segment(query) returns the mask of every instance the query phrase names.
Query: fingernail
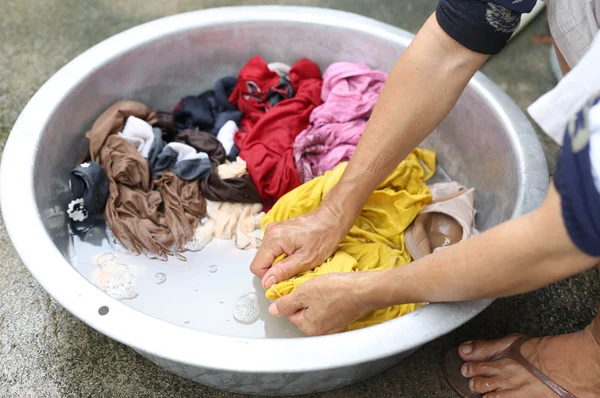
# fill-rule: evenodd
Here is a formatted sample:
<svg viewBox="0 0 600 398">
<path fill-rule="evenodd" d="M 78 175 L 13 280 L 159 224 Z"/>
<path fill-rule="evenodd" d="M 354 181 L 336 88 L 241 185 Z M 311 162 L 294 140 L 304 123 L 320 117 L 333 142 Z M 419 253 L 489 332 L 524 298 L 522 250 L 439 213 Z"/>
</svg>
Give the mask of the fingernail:
<svg viewBox="0 0 600 398">
<path fill-rule="evenodd" d="M 461 374 L 465 377 L 467 377 L 467 365 L 466 363 L 462 365 L 461 370 Z"/>
<path fill-rule="evenodd" d="M 470 390 L 474 392 L 474 379 L 470 379 L 469 382 L 469 386 Z"/>
<path fill-rule="evenodd" d="M 468 341 L 468 342 L 463 343 L 460 347 L 462 353 L 466 355 L 470 354 L 472 351 L 473 350 L 472 341 Z"/>
<path fill-rule="evenodd" d="M 274 302 L 269 306 L 268 310 L 271 315 L 276 317 L 280 316 L 280 314 L 278 310 L 277 306 L 275 302 Z"/>
<path fill-rule="evenodd" d="M 265 281 L 263 281 L 263 287 L 266 289 L 270 288 L 273 285 L 277 283 L 276 277 L 274 275 L 270 275 L 272 276 L 267 277 Z"/>
</svg>

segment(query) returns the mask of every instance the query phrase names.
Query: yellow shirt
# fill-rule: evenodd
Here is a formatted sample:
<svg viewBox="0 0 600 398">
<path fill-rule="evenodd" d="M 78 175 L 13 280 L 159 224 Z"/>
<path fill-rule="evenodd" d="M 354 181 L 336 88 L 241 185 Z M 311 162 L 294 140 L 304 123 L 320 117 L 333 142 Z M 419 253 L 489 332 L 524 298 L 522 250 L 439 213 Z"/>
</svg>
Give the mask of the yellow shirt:
<svg viewBox="0 0 600 398">
<path fill-rule="evenodd" d="M 334 272 L 348 272 L 392 269 L 409 263 L 411 258 L 404 244 L 404 231 L 431 200 L 431 194 L 425 182 L 435 173 L 435 152 L 423 149 L 416 149 L 383 181 L 369 199 L 346 237 L 342 241 L 334 255 L 313 270 L 305 272 L 271 287 L 266 293 L 267 298 L 274 299 L 288 294 L 295 290 L 299 285 L 316 276 Z M 286 220 L 311 212 L 319 206 L 323 198 L 338 181 L 346 167 L 346 163 L 342 163 L 333 170 L 302 185 L 280 198 L 263 220 L 262 225 L 263 232 L 268 223 Z M 402 304 L 375 311 L 350 325 L 347 330 L 353 330 L 373 325 L 395 318 L 413 311 L 417 308 L 417 304 Z M 281 256 L 276 262 L 285 257 Z"/>
</svg>

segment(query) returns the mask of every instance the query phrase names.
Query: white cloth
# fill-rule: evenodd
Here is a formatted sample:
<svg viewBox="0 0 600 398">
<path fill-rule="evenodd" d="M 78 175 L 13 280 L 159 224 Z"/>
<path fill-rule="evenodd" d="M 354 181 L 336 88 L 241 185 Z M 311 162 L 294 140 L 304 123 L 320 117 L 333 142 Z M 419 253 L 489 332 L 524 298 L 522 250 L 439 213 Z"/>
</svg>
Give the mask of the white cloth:
<svg viewBox="0 0 600 398">
<path fill-rule="evenodd" d="M 184 160 L 201 159 L 208 159 L 209 157 L 207 153 L 203 152 L 197 152 L 196 149 L 186 144 L 179 143 L 175 142 L 167 143 L 167 147 L 169 147 L 178 153 L 176 164 Z"/>
<path fill-rule="evenodd" d="M 555 88 L 541 97 L 528 108 L 528 112 L 538 125 L 552 138 L 560 145 L 562 145 L 567 124 L 570 118 L 583 107 L 586 102 L 594 95 L 600 92 L 600 33 L 597 33 L 591 47 L 572 70 L 564 76 Z M 596 11 L 600 12 L 600 8 Z"/>
<path fill-rule="evenodd" d="M 217 138 L 223 146 L 225 150 L 227 155 L 229 155 L 234 144 L 234 135 L 238 132 L 238 127 L 234 121 L 229 120 L 222 126 L 217 135 Z"/>
<path fill-rule="evenodd" d="M 289 65 L 281 62 L 272 62 L 267 65 L 269 69 L 270 70 L 276 73 L 280 76 L 285 76 L 289 75 L 291 68 Z"/>
<path fill-rule="evenodd" d="M 118 134 L 134 145 L 144 158 L 148 157 L 150 149 L 152 146 L 155 138 L 152 127 L 150 124 L 145 121 L 134 116 L 131 116 L 127 118 L 123 131 Z"/>
</svg>

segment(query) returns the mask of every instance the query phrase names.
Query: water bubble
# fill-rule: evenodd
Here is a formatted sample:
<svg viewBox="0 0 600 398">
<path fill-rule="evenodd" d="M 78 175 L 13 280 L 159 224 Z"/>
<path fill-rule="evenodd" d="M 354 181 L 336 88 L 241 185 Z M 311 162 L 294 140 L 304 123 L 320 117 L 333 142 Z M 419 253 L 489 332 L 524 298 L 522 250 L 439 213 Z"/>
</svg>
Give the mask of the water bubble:
<svg viewBox="0 0 600 398">
<path fill-rule="evenodd" d="M 199 291 L 199 287 L 196 287 L 192 290 L 196 291 Z"/>
<path fill-rule="evenodd" d="M 190 322 L 190 320 L 184 320 L 185 325 L 186 324 L 189 324 Z"/>
<path fill-rule="evenodd" d="M 223 304 L 224 302 L 224 300 L 219 300 L 219 304 Z"/>
<path fill-rule="evenodd" d="M 260 311 L 258 303 L 258 297 L 256 293 L 252 292 L 240 297 L 237 301 L 233 309 L 233 315 L 234 319 L 240 323 L 245 324 L 251 324 L 255 322 L 259 317 Z"/>
<path fill-rule="evenodd" d="M 164 283 L 167 279 L 167 277 L 165 273 L 161 272 L 158 272 L 154 274 L 154 280 L 156 284 L 160 284 Z"/>
<path fill-rule="evenodd" d="M 210 273 L 215 273 L 217 272 L 219 268 L 218 265 L 210 265 L 209 268 L 208 267 Z"/>
</svg>

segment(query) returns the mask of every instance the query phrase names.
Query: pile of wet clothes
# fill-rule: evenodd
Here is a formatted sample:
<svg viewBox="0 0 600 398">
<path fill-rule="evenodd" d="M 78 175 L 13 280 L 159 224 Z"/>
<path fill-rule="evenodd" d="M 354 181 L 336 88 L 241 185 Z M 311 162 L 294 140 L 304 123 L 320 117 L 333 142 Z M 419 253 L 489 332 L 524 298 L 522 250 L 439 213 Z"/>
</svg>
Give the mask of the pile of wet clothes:
<svg viewBox="0 0 600 398">
<path fill-rule="evenodd" d="M 184 252 L 201 250 L 214 239 L 233 239 L 238 249 L 256 249 L 260 244 L 261 233 L 269 223 L 290 219 L 314 210 L 339 178 L 355 150 L 388 75 L 361 63 L 340 62 L 330 65 L 322 76 L 318 64 L 303 58 L 290 66 L 280 62 L 268 63 L 257 55 L 247 62 L 236 77 L 226 76 L 215 82 L 212 89 L 182 98 L 170 112 L 153 110 L 134 100 L 119 100 L 101 114 L 86 135 L 90 147 L 70 174 L 71 200 L 66 207 L 73 233 L 84 235 L 100 221 L 105 222 L 110 242 L 129 252 L 165 260 Z M 300 284 L 316 275 L 332 272 L 350 272 L 397 267 L 475 235 L 474 191 L 454 182 L 427 185 L 436 168 L 435 152 L 416 148 L 375 191 L 337 252 L 321 266 L 276 285 L 267 291 L 267 297 L 274 298 L 290 293 Z M 363 327 L 410 312 L 419 307 L 417 303 L 380 310 L 353 324 L 353 328 Z"/>
</svg>

